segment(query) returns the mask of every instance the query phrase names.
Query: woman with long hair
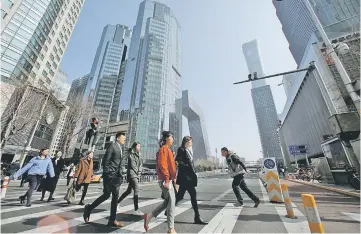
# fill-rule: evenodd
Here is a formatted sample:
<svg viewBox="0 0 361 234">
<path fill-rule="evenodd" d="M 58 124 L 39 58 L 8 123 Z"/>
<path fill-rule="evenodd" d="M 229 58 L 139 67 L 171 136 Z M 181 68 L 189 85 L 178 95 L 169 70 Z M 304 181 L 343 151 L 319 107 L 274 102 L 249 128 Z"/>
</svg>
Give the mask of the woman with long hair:
<svg viewBox="0 0 361 234">
<path fill-rule="evenodd" d="M 84 201 L 88 188 L 89 185 L 92 179 L 93 169 L 93 153 L 92 151 L 88 151 L 86 155 L 86 156 L 81 159 L 80 160 L 76 172 L 75 170 L 74 179 L 74 183 L 76 183 L 76 189 L 78 192 L 82 186 L 83 188 L 82 195 L 80 200 L 79 205 L 84 205 Z"/>
<path fill-rule="evenodd" d="M 139 181 L 139 176 L 142 164 L 142 160 L 140 157 L 140 143 L 135 141 L 129 150 L 127 172 L 127 177 L 128 187 L 126 191 L 122 194 L 118 200 L 118 204 L 124 200 L 131 192 L 133 189 L 134 193 L 133 199 L 134 203 L 134 214 L 137 215 L 143 215 L 143 214 L 139 209 L 138 205 Z"/>
<path fill-rule="evenodd" d="M 177 162 L 178 166 L 178 171 L 176 183 L 179 185 L 179 189 L 176 195 L 176 204 L 183 199 L 187 190 L 191 198 L 191 202 L 193 209 L 195 213 L 194 222 L 196 224 L 207 224 L 200 216 L 198 206 L 196 189 L 198 180 L 195 169 L 194 164 L 193 154 L 191 150 L 192 144 L 192 136 L 185 136 L 182 141 L 182 145 L 178 149 L 175 161 Z"/>
<path fill-rule="evenodd" d="M 46 148 L 40 150 L 39 156 L 32 158 L 26 166 L 18 170 L 18 171 L 11 177 L 15 179 L 27 172 L 28 176 L 27 175 L 27 180 L 29 183 L 29 188 L 25 195 L 19 197 L 21 205 L 22 205 L 27 197 L 27 202 L 26 206 L 29 207 L 31 206 L 31 198 L 34 190 L 36 190 L 39 186 L 43 177 L 47 174 L 51 178 L 55 177 L 53 165 L 50 157 L 48 154 L 49 150 Z"/>
<path fill-rule="evenodd" d="M 167 210 L 167 215 L 168 233 L 176 233 L 174 227 L 175 203 L 175 190 L 174 186 L 176 177 L 176 165 L 174 159 L 174 155 L 171 149 L 173 142 L 173 137 L 172 133 L 168 131 L 164 131 L 162 134 L 162 138 L 160 142 L 160 148 L 157 154 L 157 166 L 156 166 L 158 178 L 158 182 L 161 189 L 164 195 L 164 201 L 150 213 L 144 215 L 144 227 L 147 232 L 149 229 L 149 223 L 152 218 L 158 216 L 162 211 Z"/>
</svg>

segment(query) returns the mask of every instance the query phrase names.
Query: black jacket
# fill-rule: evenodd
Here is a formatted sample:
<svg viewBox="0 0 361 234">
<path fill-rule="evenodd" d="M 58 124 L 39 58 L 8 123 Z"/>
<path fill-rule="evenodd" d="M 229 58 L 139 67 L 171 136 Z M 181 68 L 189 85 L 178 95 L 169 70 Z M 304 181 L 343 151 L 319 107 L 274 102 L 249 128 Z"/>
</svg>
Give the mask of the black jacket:
<svg viewBox="0 0 361 234">
<path fill-rule="evenodd" d="M 116 185 L 121 184 L 122 180 L 122 173 L 124 169 L 124 160 L 125 162 L 121 148 L 119 144 L 115 142 L 108 147 L 104 156 L 102 165 L 103 167 L 103 174 L 104 182 L 111 182 L 111 183 Z"/>
<path fill-rule="evenodd" d="M 184 147 L 179 147 L 177 153 L 176 159 L 175 159 L 178 164 L 178 173 L 176 182 L 178 185 L 196 187 L 198 182 L 197 177 L 195 170 L 194 165 L 189 154 Z"/>
<path fill-rule="evenodd" d="M 57 164 L 55 164 L 56 158 L 54 158 L 56 157 L 52 158 L 52 161 L 54 169 L 55 176 L 57 177 L 62 173 L 64 168 L 65 162 L 63 158 L 60 158 L 57 162 Z"/>
<path fill-rule="evenodd" d="M 138 178 L 142 164 L 142 159 L 141 159 L 139 154 L 133 150 L 130 150 L 128 158 L 127 174 L 127 178 L 128 180 L 132 178 Z"/>
</svg>

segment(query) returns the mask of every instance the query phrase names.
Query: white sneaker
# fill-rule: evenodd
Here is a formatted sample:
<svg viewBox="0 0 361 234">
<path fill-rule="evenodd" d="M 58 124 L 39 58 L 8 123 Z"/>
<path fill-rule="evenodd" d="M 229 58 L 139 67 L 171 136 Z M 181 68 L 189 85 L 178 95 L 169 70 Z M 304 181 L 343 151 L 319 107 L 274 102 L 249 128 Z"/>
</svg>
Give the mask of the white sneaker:
<svg viewBox="0 0 361 234">
<path fill-rule="evenodd" d="M 238 202 L 234 203 L 235 208 L 236 207 L 240 207 L 243 206 L 243 203 Z"/>
<path fill-rule="evenodd" d="M 134 210 L 133 215 L 142 216 L 144 215 L 144 213 L 138 209 L 138 210 L 135 211 Z"/>
</svg>

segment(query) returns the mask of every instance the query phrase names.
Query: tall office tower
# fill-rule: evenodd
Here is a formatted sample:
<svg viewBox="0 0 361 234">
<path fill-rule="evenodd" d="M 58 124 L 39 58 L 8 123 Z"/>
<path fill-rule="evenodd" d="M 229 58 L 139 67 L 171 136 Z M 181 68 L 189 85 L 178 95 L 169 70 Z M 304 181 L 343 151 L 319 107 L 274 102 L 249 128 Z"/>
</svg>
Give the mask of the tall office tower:
<svg viewBox="0 0 361 234">
<path fill-rule="evenodd" d="M 70 91 L 71 86 L 70 85 L 67 81 L 68 76 L 67 75 L 67 74 L 63 72 L 59 69 L 51 85 L 51 90 L 53 90 L 54 94 L 54 95 L 60 102 L 65 103 L 66 100 Z"/>
<path fill-rule="evenodd" d="M 258 81 L 252 81 L 252 97 L 261 142 L 263 157 L 275 157 L 277 161 L 283 161 L 283 157 L 279 143 L 279 140 L 277 132 L 278 124 L 278 117 L 275 105 L 270 86 L 266 84 L 264 80 Z M 248 69 L 251 74 L 257 72 L 258 77 L 264 76 L 264 72 L 257 40 L 253 40 L 242 45 L 243 53 L 245 57 L 247 63 Z"/>
<path fill-rule="evenodd" d="M 69 121 L 69 118 L 74 118 L 71 116 L 67 116 L 70 108 L 70 115 L 75 111 L 71 108 L 77 108 L 77 103 L 82 102 L 85 92 L 89 79 L 89 74 L 88 74 L 81 77 L 73 80 L 70 89 L 66 102 L 67 107 L 65 115 L 61 121 L 60 126 L 61 128 L 55 136 L 52 146 L 52 150 L 63 150 L 66 141 L 70 131 L 74 128 L 74 133 L 80 132 L 72 140 L 69 148 L 73 148 L 75 143 L 76 143 L 77 139 L 81 139 L 85 131 L 80 131 L 82 128 L 83 122 L 88 120 L 84 120 L 81 117 L 78 122 L 73 126 L 69 126 L 69 122 L 75 122 L 73 121 Z M 67 152 L 72 155 L 70 150 Z M 66 155 L 67 158 L 70 155 Z"/>
<path fill-rule="evenodd" d="M 188 121 L 189 132 L 193 139 L 193 144 L 192 148 L 196 160 L 199 159 L 204 159 L 211 158 L 211 152 L 208 139 L 208 136 L 203 114 L 201 109 L 195 100 L 189 95 L 189 90 L 182 91 L 182 98 L 176 100 L 176 115 L 173 121 L 171 125 L 175 128 L 174 133 L 175 137 L 175 145 L 180 147 L 182 140 L 182 116 L 186 117 Z"/>
<path fill-rule="evenodd" d="M 76 24 L 81 10 L 85 1 L 83 0 L 22 0 L 3 0 L 1 6 L 1 74 L 1 81 L 15 85 L 19 85 L 27 82 L 40 88 L 49 88 L 60 66 L 61 60 L 65 51 L 74 28 Z"/>
<path fill-rule="evenodd" d="M 300 65 L 311 35 L 316 29 L 316 27 L 312 20 L 310 15 L 303 1 L 305 0 L 287 0 L 281 1 L 273 0 L 273 3 L 276 9 L 276 13 L 281 23 L 284 34 L 289 43 L 289 48 L 297 64 Z M 351 32 L 359 32 L 360 24 L 360 0 L 309 0 L 311 3 L 326 32 L 330 38 L 335 38 Z"/>
<path fill-rule="evenodd" d="M 124 65 L 126 62 L 132 32 L 129 27 L 121 25 L 107 25 L 103 30 L 102 36 L 95 56 L 89 79 L 85 93 L 85 98 L 88 98 L 91 90 L 94 89 L 94 97 L 92 101 L 94 110 L 98 119 L 100 120 L 102 128 L 106 128 L 109 122 L 115 97 L 120 97 L 121 88 L 123 81 L 123 73 L 122 68 L 125 69 Z M 102 134 L 99 139 L 98 146 L 101 147 L 104 143 L 104 135 Z"/>
<path fill-rule="evenodd" d="M 128 119 L 131 115 L 131 128 L 129 137 L 130 142 L 137 141 L 142 142 L 142 153 L 144 158 L 149 159 L 155 159 L 157 151 L 159 147 L 158 142 L 162 130 L 169 130 L 171 121 L 170 117 L 175 111 L 175 100 L 181 97 L 181 87 L 180 83 L 181 75 L 181 48 L 180 41 L 181 34 L 180 27 L 176 18 L 169 7 L 161 3 L 145 0 L 140 5 L 136 25 L 133 30 L 133 34 L 121 97 L 121 120 Z M 141 110 L 141 114 L 135 116 L 135 110 Z"/>
</svg>

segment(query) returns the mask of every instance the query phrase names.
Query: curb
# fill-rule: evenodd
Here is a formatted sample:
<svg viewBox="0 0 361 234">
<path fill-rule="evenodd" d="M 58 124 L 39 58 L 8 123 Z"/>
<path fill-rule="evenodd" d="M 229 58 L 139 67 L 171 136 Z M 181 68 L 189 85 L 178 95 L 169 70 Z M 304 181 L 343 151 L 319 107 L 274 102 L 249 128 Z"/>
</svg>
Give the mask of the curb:
<svg viewBox="0 0 361 234">
<path fill-rule="evenodd" d="M 335 192 L 342 194 L 348 195 L 349 196 L 356 197 L 360 198 L 360 193 L 355 192 L 351 192 L 340 189 L 320 185 L 307 182 L 297 180 L 289 179 L 287 180 L 289 181 L 302 184 L 311 186 L 324 189 L 327 190 Z"/>
</svg>

